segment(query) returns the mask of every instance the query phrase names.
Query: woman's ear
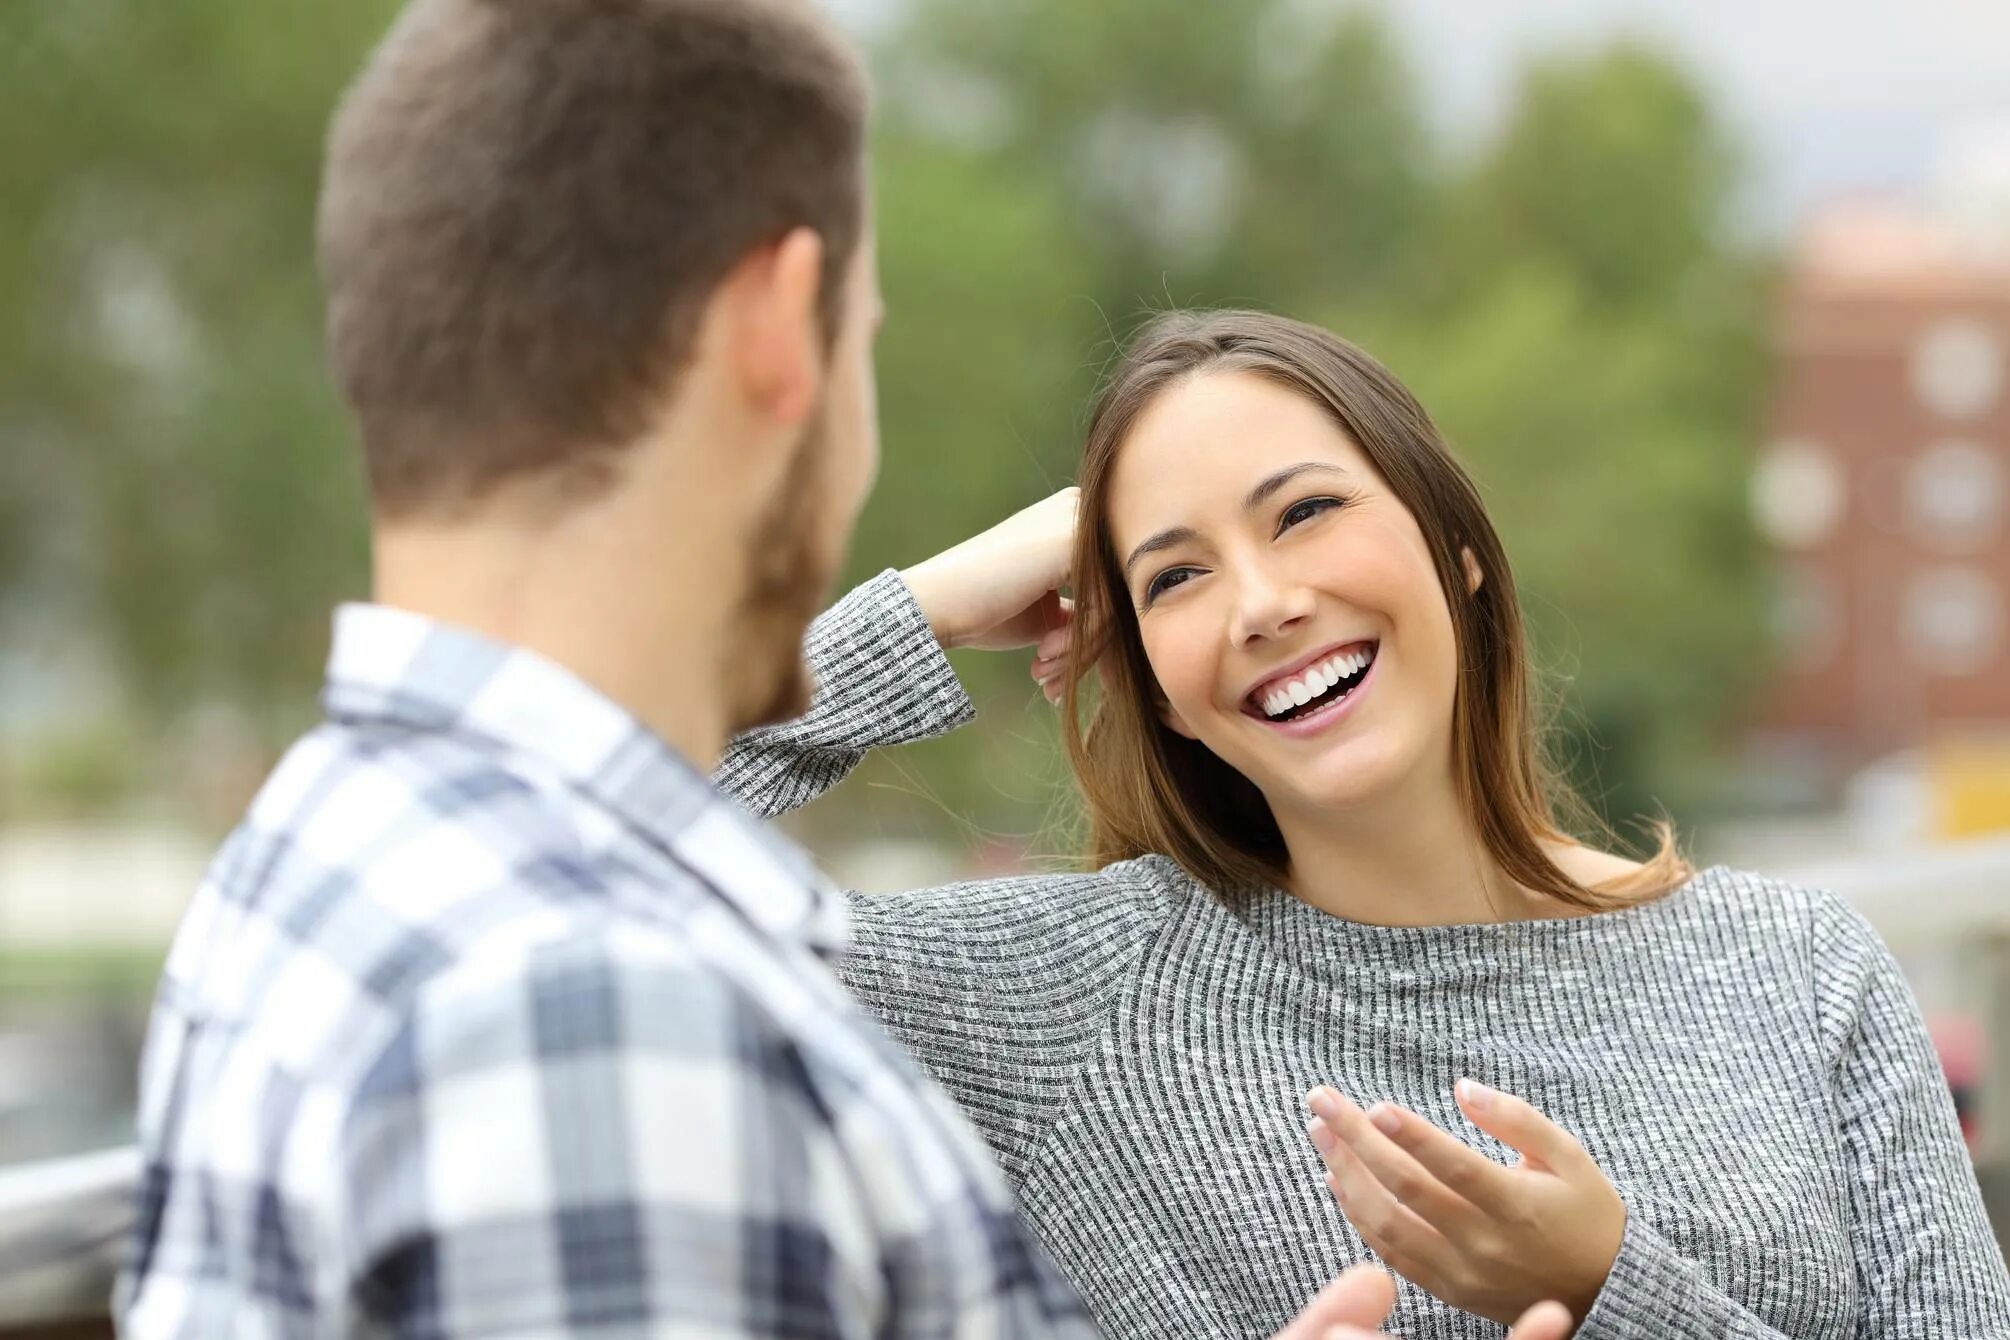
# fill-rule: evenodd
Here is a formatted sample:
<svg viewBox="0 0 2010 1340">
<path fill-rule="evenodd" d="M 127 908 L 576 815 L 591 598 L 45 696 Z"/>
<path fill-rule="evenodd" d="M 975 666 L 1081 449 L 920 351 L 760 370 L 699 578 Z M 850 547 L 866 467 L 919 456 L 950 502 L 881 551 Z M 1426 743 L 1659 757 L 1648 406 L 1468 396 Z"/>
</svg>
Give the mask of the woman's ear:
<svg viewBox="0 0 2010 1340">
<path fill-rule="evenodd" d="M 1484 574 L 1470 547 L 1461 547 L 1461 560 L 1467 583 L 1468 595 L 1475 594 L 1483 584 Z"/>
</svg>

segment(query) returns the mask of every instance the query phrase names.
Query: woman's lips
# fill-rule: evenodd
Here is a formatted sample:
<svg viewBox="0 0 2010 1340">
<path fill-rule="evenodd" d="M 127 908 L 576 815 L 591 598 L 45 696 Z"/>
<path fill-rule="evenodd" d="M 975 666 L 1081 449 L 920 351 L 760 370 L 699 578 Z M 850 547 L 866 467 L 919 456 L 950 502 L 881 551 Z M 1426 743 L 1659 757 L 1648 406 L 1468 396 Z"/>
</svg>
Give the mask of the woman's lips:
<svg viewBox="0 0 2010 1340">
<path fill-rule="evenodd" d="M 1382 663 L 1379 647 L 1376 657 L 1362 674 L 1360 679 L 1348 693 L 1300 717 L 1282 720 L 1271 719 L 1248 707 L 1243 712 L 1263 726 L 1291 738 L 1302 738 L 1317 734 L 1336 724 L 1349 713 L 1377 675 Z"/>
<path fill-rule="evenodd" d="M 1310 668 L 1353 651 L 1364 651 L 1372 657 L 1379 649 L 1379 640 L 1370 638 L 1336 643 L 1305 656 L 1295 663 L 1260 680 L 1241 696 L 1244 704 L 1259 704 L 1266 691 L 1274 686 L 1294 679 Z"/>
</svg>

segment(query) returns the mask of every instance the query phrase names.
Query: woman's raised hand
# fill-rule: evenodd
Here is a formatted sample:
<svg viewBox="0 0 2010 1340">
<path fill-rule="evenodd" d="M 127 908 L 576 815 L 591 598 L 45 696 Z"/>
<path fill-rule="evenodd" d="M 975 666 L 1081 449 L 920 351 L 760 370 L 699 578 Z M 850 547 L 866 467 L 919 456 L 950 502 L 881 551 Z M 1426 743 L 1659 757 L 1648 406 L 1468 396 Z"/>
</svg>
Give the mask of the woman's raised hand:
<svg viewBox="0 0 2010 1340">
<path fill-rule="evenodd" d="M 1316 1116 L 1307 1129 L 1328 1169 L 1327 1183 L 1353 1226 L 1382 1261 L 1446 1303 L 1506 1323 L 1540 1300 L 1554 1299 L 1582 1319 L 1603 1287 L 1621 1243 L 1628 1211 L 1615 1188 L 1574 1137 L 1522 1100 L 1464 1079 L 1456 1088 L 1460 1108 L 1475 1125 L 1522 1154 L 1518 1166 L 1501 1166 L 1416 1114 L 1381 1102 L 1366 1112 L 1330 1087 L 1315 1088 L 1307 1099 Z"/>
<path fill-rule="evenodd" d="M 1026 508 L 985 531 L 901 573 L 941 645 L 946 648 L 971 647 L 1002 650 L 1038 644 L 1050 662 L 1066 649 L 1071 607 L 1058 590 L 1069 581 L 1079 489 L 1070 486 Z"/>
</svg>

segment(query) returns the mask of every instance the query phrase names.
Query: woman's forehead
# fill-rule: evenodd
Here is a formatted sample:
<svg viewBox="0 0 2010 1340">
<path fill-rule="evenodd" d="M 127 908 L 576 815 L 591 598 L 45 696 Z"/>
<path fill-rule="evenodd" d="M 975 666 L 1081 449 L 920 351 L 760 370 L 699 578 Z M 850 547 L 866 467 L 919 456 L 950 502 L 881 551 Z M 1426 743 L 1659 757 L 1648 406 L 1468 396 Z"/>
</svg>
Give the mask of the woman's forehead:
<svg viewBox="0 0 2010 1340">
<path fill-rule="evenodd" d="M 1323 408 L 1300 392 L 1246 371 L 1204 373 L 1165 390 L 1146 407 L 1119 448 L 1111 475 L 1108 514 L 1115 539 L 1172 524 L 1198 524 L 1212 514 L 1240 510 L 1250 490 L 1282 469 L 1310 462 L 1326 463 L 1364 481 L 1374 477 L 1372 463 Z"/>
</svg>

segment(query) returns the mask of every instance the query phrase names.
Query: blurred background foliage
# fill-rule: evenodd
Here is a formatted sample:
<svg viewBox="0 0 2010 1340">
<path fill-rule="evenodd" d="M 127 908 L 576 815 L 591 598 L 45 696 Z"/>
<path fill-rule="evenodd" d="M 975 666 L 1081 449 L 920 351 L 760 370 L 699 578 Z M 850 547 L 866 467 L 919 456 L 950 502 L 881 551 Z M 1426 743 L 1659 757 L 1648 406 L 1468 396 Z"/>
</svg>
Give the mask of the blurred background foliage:
<svg viewBox="0 0 2010 1340">
<path fill-rule="evenodd" d="M 890 317 L 879 348 L 885 465 L 856 544 L 851 576 L 916 561 L 1072 479 L 1083 412 L 1103 365 L 1144 313 L 1172 305 L 1259 305 L 1325 324 L 1378 353 L 1421 395 L 1482 484 L 1509 547 L 1560 705 L 1564 753 L 1609 814 L 1701 812 L 1717 754 L 1759 672 L 1759 564 L 1743 501 L 1758 397 L 1768 264 L 1742 247 L 1729 219 L 1740 157 L 1693 85 L 1651 50 L 1624 45 L 1540 61 L 1489 137 L 1454 151 L 1428 132 L 1410 60 L 1370 10 L 1314 14 L 1286 0 L 1183 7 L 1174 23 L 1158 0 L 920 0 L 873 37 L 881 100 L 875 150 L 881 261 Z M 14 723 L 6 763 L 11 805 L 115 806 L 139 795 L 221 826 L 292 731 L 310 719 L 331 604 L 366 591 L 364 516 L 357 466 L 322 365 L 311 237 L 321 135 L 338 91 L 396 7 L 387 0 L 302 8 L 247 0 L 178 0 L 168 7 L 69 0 L 7 9 L 0 70 L 0 435 L 0 619 L 12 635 L 86 644 L 116 703 L 88 724 Z M 985 711 L 969 731 L 871 763 L 872 786 L 854 787 L 808 818 L 811 835 L 895 831 L 1022 841 L 1041 832 L 1066 790 L 1050 717 L 1015 656 L 959 659 Z"/>
</svg>

